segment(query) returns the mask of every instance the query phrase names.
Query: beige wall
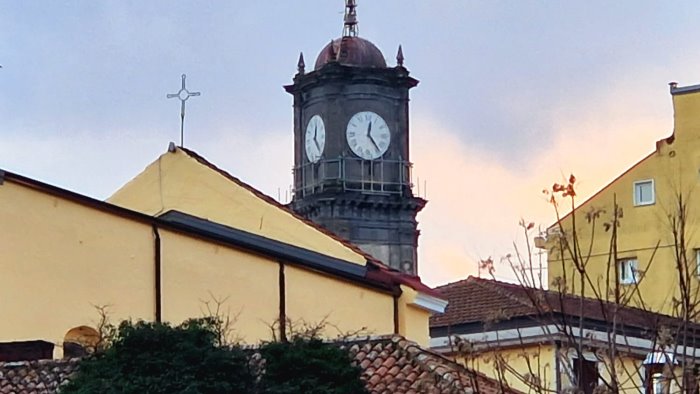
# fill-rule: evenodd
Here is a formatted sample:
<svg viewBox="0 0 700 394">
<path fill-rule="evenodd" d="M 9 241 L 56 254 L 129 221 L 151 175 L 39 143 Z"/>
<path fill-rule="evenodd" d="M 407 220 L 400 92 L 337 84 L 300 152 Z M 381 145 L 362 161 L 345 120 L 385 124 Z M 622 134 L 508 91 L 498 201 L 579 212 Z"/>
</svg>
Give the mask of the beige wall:
<svg viewBox="0 0 700 394">
<path fill-rule="evenodd" d="M 285 269 L 287 304 L 286 312 L 289 319 L 295 324 L 306 323 L 315 323 L 324 321 L 328 323 L 326 334 L 330 337 L 352 333 L 360 330 L 367 334 L 377 335 L 393 333 L 393 299 L 392 295 L 357 286 L 349 286 L 341 280 L 333 279 L 311 271 L 287 265 Z"/>
<path fill-rule="evenodd" d="M 157 216 L 170 210 L 176 210 L 252 233 L 311 250 L 361 265 L 365 265 L 366 258 L 339 241 L 327 235 L 271 202 L 264 200 L 247 188 L 205 165 L 178 148 L 175 152 L 167 152 L 109 198 L 108 202 L 150 215 Z"/>
<path fill-rule="evenodd" d="M 155 238 L 150 217 L 125 217 L 111 211 L 96 209 L 101 203 L 85 204 L 60 192 L 56 195 L 6 179 L 0 186 L 0 292 L 0 342 L 43 339 L 60 345 L 66 333 L 73 328 L 83 326 L 95 327 L 99 317 L 94 305 L 108 305 L 111 320 L 135 319 L 154 320 L 156 312 L 155 267 Z M 224 300 L 221 311 L 235 317 L 234 336 L 250 344 L 272 337 L 269 326 L 279 317 L 279 261 L 268 257 L 171 230 L 158 227 L 161 244 L 162 312 L 164 320 L 176 323 L 188 318 L 207 315 L 205 301 Z M 379 335 L 392 334 L 394 330 L 394 295 L 323 273 L 285 264 L 286 312 L 290 320 L 317 323 L 324 319 L 330 324 L 327 336 L 359 331 Z M 400 297 L 399 319 L 402 323 L 402 333 L 411 339 L 427 345 L 429 313 L 411 304 L 415 293 L 407 287 Z"/>
<path fill-rule="evenodd" d="M 7 182 L 0 186 L 0 317 L 0 341 L 42 339 L 61 344 L 64 335 L 72 328 L 81 325 L 93 325 L 99 317 L 93 305 L 108 305 L 113 319 L 154 319 L 154 272 L 153 263 L 154 247 L 152 231 L 149 225 L 125 219 Z"/>
<path fill-rule="evenodd" d="M 233 335 L 249 344 L 270 338 L 269 326 L 277 320 L 279 308 L 278 273 L 278 264 L 263 257 L 189 237 L 169 231 L 161 230 L 162 254 L 162 270 L 163 286 L 162 291 L 164 320 L 178 323 L 186 319 L 208 314 L 205 302 L 209 302 L 211 308 L 216 309 L 216 300 L 222 301 L 221 310 L 223 314 L 235 319 Z"/>
<path fill-rule="evenodd" d="M 610 269 L 610 278 L 615 278 L 614 265 L 607 264 L 611 253 L 611 230 L 606 231 L 604 223 L 612 221 L 614 200 L 623 211 L 618 230 L 617 249 L 619 258 L 637 258 L 641 270 L 646 273 L 639 286 L 642 295 L 633 300 L 635 304 L 640 304 L 640 298 L 654 310 L 673 314 L 670 299 L 678 296 L 679 282 L 670 217 L 677 216 L 679 194 L 687 205 L 687 231 L 685 235 L 688 268 L 691 275 L 690 286 L 694 288 L 694 297 L 698 297 L 698 280 L 695 249 L 700 247 L 700 177 L 697 172 L 700 167 L 700 92 L 673 96 L 675 115 L 674 140 L 670 141 L 663 140 L 658 143 L 656 151 L 616 179 L 608 186 L 578 208 L 576 212 L 576 229 L 583 258 L 589 260 L 586 269 L 593 283 L 599 283 L 600 294 L 613 294 L 604 290 Z M 550 234 L 548 272 L 550 286 L 558 278 L 566 275 L 567 289 L 579 295 L 581 287 L 569 255 L 565 252 L 563 264 L 557 249 L 557 237 Z M 654 205 L 634 206 L 634 181 L 654 179 L 656 199 Z M 572 243 L 573 225 L 572 216 L 568 216 L 562 222 L 568 241 Z M 592 211 L 601 212 L 594 226 L 585 216 Z M 632 286 L 622 286 L 622 291 L 631 290 Z M 589 288 L 586 295 L 593 296 Z M 615 287 L 611 279 L 609 287 Z"/>
<path fill-rule="evenodd" d="M 558 379 L 562 390 L 572 386 L 565 364 L 572 366 L 575 352 L 565 349 L 559 349 L 559 374 L 557 378 L 556 359 L 557 351 L 552 343 L 544 343 L 515 347 L 496 349 L 489 351 L 482 351 L 476 356 L 467 358 L 457 357 L 458 361 L 497 380 L 505 382 L 508 386 L 524 392 L 537 392 L 524 382 L 528 375 L 536 375 L 540 381 L 541 387 L 552 392 L 556 392 Z M 622 393 L 639 393 L 644 383 L 640 371 L 641 361 L 640 356 L 630 356 L 626 355 L 618 358 L 615 362 L 615 371 Z M 584 358 L 597 363 L 599 373 L 602 379 L 600 383 L 611 382 L 612 363 L 608 359 L 600 360 L 596 354 L 591 351 L 584 351 Z M 494 367 L 494 362 L 498 358 L 505 362 L 506 367 L 500 370 Z"/>
<path fill-rule="evenodd" d="M 553 345 L 547 344 L 535 345 L 537 344 L 520 347 L 504 348 L 495 348 L 491 350 L 482 350 L 469 357 L 457 356 L 456 360 L 464 365 L 506 384 L 510 387 L 525 392 L 533 392 L 526 383 L 527 374 L 538 376 L 540 387 L 555 392 L 556 388 L 556 378 L 555 352 Z M 505 368 L 496 368 L 497 360 L 505 361 Z"/>
<path fill-rule="evenodd" d="M 399 334 L 407 338 L 411 338 L 418 343 L 425 346 L 429 346 L 430 339 L 429 334 L 429 319 L 431 312 L 416 306 L 415 303 L 417 292 L 408 286 L 402 285 L 401 288 L 402 293 L 398 301 L 399 317 Z"/>
</svg>

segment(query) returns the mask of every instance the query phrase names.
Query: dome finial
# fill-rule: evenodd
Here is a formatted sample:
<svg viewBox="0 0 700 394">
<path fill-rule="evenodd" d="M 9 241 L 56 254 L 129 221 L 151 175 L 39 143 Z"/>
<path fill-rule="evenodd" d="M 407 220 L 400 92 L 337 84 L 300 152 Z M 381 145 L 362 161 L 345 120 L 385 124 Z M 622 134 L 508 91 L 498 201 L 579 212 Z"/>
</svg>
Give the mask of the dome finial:
<svg viewBox="0 0 700 394">
<path fill-rule="evenodd" d="M 328 59 L 329 57 L 329 61 L 337 61 L 337 56 L 334 45 L 334 41 L 331 39 L 330 43 L 328 47 L 329 54 Z"/>
<path fill-rule="evenodd" d="M 344 22 L 343 37 L 354 37 L 358 35 L 358 24 L 357 20 L 356 7 L 356 0 L 345 0 L 345 11 Z"/>
<path fill-rule="evenodd" d="M 305 72 L 305 63 L 304 59 L 303 52 L 300 52 L 297 68 L 299 74 L 304 74 Z"/>
<path fill-rule="evenodd" d="M 404 57 L 402 47 L 403 46 L 399 45 L 398 50 L 397 57 L 396 55 L 397 65 L 399 66 L 403 66 L 404 64 Z"/>
</svg>

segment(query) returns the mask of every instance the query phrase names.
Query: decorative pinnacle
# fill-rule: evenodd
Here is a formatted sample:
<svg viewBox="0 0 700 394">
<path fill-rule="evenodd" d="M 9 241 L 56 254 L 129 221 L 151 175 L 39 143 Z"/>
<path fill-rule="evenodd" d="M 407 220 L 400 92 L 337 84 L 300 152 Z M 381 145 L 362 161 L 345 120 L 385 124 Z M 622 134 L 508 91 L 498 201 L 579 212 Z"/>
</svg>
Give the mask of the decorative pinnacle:
<svg viewBox="0 0 700 394">
<path fill-rule="evenodd" d="M 399 66 L 403 66 L 404 62 L 404 57 L 401 44 L 400 46 L 399 44 L 398 52 L 396 58 L 398 67 Z"/>
<path fill-rule="evenodd" d="M 305 72 L 305 64 L 303 54 L 303 52 L 300 52 L 300 54 L 297 67 L 298 69 L 298 73 L 300 74 L 304 74 Z"/>
<path fill-rule="evenodd" d="M 356 0 L 345 0 L 345 9 L 344 22 L 343 37 L 354 37 L 358 35 L 356 7 Z"/>
</svg>

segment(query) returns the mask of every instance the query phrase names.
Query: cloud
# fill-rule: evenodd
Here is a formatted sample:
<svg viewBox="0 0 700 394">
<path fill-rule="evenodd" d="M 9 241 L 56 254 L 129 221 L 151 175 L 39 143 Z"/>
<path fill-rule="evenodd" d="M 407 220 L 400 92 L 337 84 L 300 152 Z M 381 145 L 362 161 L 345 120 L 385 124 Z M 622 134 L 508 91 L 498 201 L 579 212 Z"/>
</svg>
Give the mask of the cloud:
<svg viewBox="0 0 700 394">
<path fill-rule="evenodd" d="M 551 224 L 555 217 L 552 207 L 548 205 L 541 192 L 556 182 L 561 182 L 572 173 L 578 178 L 579 204 L 654 149 L 656 140 L 669 136 L 672 125 L 669 96 L 646 91 L 633 83 L 634 78 L 630 78 L 593 97 L 582 96 L 542 112 L 543 121 L 549 123 L 557 132 L 551 141 L 539 141 L 535 149 L 523 149 L 504 160 L 499 154 L 464 143 L 457 130 L 451 130 L 430 114 L 420 113 L 415 115 L 412 125 L 412 160 L 415 164 L 414 179 L 426 180 L 428 205 L 418 217 L 421 231 L 419 254 L 420 274 L 427 283 L 435 285 L 477 274 L 477 261 L 492 256 L 496 261 L 513 251 L 513 242 L 522 243 L 523 237 L 517 225 L 521 218 L 545 226 Z M 497 276 L 507 279 L 512 276 L 507 266 L 497 264 Z M 425 187 L 421 184 L 421 194 L 425 193 Z"/>
</svg>

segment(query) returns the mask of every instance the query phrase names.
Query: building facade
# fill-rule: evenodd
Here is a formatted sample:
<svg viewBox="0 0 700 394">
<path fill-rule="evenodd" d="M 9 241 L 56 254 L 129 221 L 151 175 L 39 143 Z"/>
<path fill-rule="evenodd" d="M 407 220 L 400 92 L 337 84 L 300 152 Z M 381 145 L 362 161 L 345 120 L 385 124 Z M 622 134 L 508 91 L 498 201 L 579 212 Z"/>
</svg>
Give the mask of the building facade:
<svg viewBox="0 0 700 394">
<path fill-rule="evenodd" d="M 296 325 L 327 323 L 323 335 L 332 338 L 344 333 L 397 334 L 427 345 L 429 315 L 444 308 L 445 301 L 417 279 L 392 270 L 354 246 L 326 232 L 188 150 L 173 147 L 112 196 L 106 203 L 8 172 L 0 175 L 0 247 L 2 251 L 0 285 L 0 315 L 0 342 L 25 347 L 38 340 L 54 345 L 54 355 L 60 357 L 67 343 L 90 342 L 97 339 L 100 316 L 95 307 L 105 307 L 113 323 L 126 319 L 177 323 L 210 313 L 206 306 L 220 301 L 220 311 L 233 319 L 234 336 L 245 344 L 283 337 Z"/>
<path fill-rule="evenodd" d="M 565 288 L 567 292 L 619 299 L 631 304 L 680 317 L 685 315 L 697 317 L 697 306 L 700 302 L 698 287 L 700 272 L 700 196 L 698 189 L 700 177 L 700 85 L 683 87 L 672 84 L 670 91 L 674 110 L 673 131 L 670 136 L 657 142 L 655 150 L 630 168 L 550 228 L 547 236 L 549 288 Z"/>
</svg>

